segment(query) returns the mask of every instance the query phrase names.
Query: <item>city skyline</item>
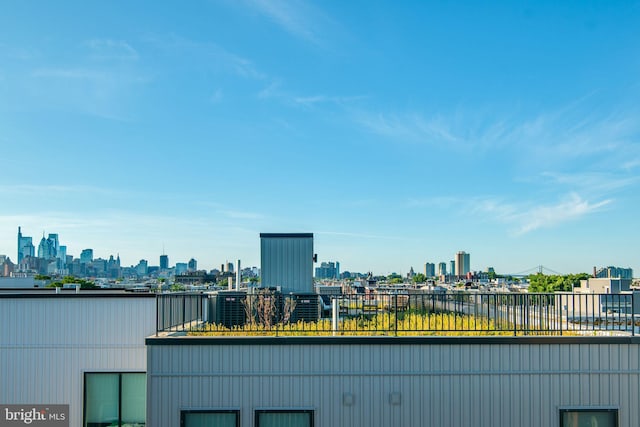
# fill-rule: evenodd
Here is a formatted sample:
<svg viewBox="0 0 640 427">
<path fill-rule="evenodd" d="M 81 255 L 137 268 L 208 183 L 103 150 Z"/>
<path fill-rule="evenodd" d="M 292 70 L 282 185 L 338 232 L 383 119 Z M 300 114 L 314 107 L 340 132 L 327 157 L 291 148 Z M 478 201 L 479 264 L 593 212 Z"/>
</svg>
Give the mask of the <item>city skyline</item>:
<svg viewBox="0 0 640 427">
<path fill-rule="evenodd" d="M 196 1 L 181 7 L 150 2 L 10 2 L 0 16 L 0 149 L 0 252 L 15 261 L 17 226 L 38 245 L 41 232 L 58 234 L 71 256 L 93 247 L 98 258 L 120 253 L 124 265 L 134 265 L 142 258 L 154 263 L 165 251 L 172 263 L 194 259 L 207 271 L 226 260 L 259 266 L 259 233 L 312 232 L 319 260 L 339 260 L 343 270 L 389 274 L 423 270 L 425 262 L 448 264 L 461 249 L 472 255 L 471 269 L 516 273 L 541 264 L 561 273 L 591 272 L 593 268 L 614 265 L 640 270 L 635 242 L 640 240 L 636 217 L 640 163 L 640 8 L 639 2 L 543 4 L 536 2 L 437 4 L 429 2 L 299 2 L 247 0 L 238 2 Z"/>
<path fill-rule="evenodd" d="M 17 254 L 16 259 L 21 259 L 21 254 L 38 258 L 43 258 L 41 247 L 44 244 L 55 244 L 55 254 L 46 258 L 59 258 L 66 259 L 67 255 L 83 263 L 88 263 L 94 260 L 117 262 L 117 266 L 127 267 L 126 262 L 121 265 L 120 252 L 115 253 L 118 259 L 114 259 L 114 254 L 109 254 L 103 258 L 103 256 L 94 256 L 94 248 L 88 248 L 82 249 L 79 256 L 67 252 L 67 245 L 60 245 L 58 233 L 50 233 L 46 239 L 44 231 L 37 254 L 33 254 L 32 236 L 27 236 L 21 232 L 23 227 L 19 226 L 17 236 Z M 163 252 L 157 257 L 159 262 L 156 266 L 150 257 L 140 258 L 137 263 L 127 266 L 136 270 L 142 263 L 146 266 L 158 268 L 160 272 L 171 269 L 195 271 L 198 261 L 191 257 L 187 263 L 183 260 L 172 261 L 163 248 Z M 449 273 L 459 277 L 464 276 L 468 273 L 481 272 L 495 272 L 495 268 L 491 266 L 471 268 L 470 254 L 464 251 L 458 251 L 450 262 Z M 341 272 L 340 261 L 334 261 L 316 260 L 314 264 L 315 278 L 337 278 Z M 613 269 L 617 272 L 622 271 L 625 278 L 632 278 L 630 267 L 614 267 L 610 265 L 604 266 L 593 266 L 594 277 L 610 277 L 605 273 Z M 373 273 L 377 275 L 401 274 L 415 272 L 412 264 L 407 271 L 400 269 L 383 272 L 372 270 L 361 271 L 354 269 L 347 269 L 343 271 L 355 274 Z M 518 275 L 527 274 L 534 274 L 539 271 L 555 274 L 560 274 L 546 266 L 538 265 L 519 272 L 513 272 L 499 271 L 498 274 L 514 274 Z M 214 263 L 213 267 L 200 269 L 205 270 L 233 271 L 233 263 L 227 259 L 222 263 Z M 424 274 L 428 277 L 435 276 L 436 264 L 427 260 L 424 266 Z M 438 261 L 438 276 L 447 276 L 447 262 Z M 10 255 L 0 253 L 1 256 L 11 259 Z M 27 241 L 32 249 L 24 247 Z M 247 268 L 260 268 L 259 264 Z M 597 270 L 600 274 L 595 276 Z M 304 233 L 312 235 L 314 233 Z M 428 268 L 431 273 L 427 273 Z M 583 273 L 587 273 L 586 269 Z"/>
</svg>

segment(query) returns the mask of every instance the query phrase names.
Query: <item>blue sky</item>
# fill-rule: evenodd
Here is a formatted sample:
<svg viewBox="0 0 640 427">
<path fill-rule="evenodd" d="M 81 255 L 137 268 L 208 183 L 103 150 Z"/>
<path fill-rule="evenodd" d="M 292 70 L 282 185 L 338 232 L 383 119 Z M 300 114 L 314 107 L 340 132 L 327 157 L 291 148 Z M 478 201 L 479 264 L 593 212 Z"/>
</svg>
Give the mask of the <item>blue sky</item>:
<svg viewBox="0 0 640 427">
<path fill-rule="evenodd" d="M 95 257 L 119 253 L 125 266 L 144 258 L 156 265 L 164 247 L 172 264 L 194 257 L 204 269 L 240 258 L 245 266 L 259 265 L 259 232 L 313 232 L 319 260 L 339 260 L 343 270 L 381 273 L 422 271 L 425 262 L 449 261 L 459 249 L 471 253 L 472 270 L 494 266 L 498 272 L 518 273 L 541 264 L 561 273 L 579 272 L 606 265 L 632 267 L 638 275 L 640 138 L 640 1 L 523 2 L 229 1 L 158 2 L 154 1 L 14 1 L 4 1 L 0 22 L 0 252 L 15 259 L 17 226 L 37 241 L 43 233 L 57 233 L 70 254 L 78 256 L 83 248 L 94 248 Z"/>
</svg>

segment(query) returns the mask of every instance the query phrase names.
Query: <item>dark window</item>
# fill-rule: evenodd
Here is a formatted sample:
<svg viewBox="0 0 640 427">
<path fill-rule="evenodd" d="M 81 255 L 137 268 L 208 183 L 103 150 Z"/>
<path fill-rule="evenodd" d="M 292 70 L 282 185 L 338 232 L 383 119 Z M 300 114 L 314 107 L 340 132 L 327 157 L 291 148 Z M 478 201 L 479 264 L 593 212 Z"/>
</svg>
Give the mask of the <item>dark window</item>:
<svg viewBox="0 0 640 427">
<path fill-rule="evenodd" d="M 186 410 L 181 412 L 181 427 L 238 427 L 240 426 L 238 410 Z"/>
<path fill-rule="evenodd" d="M 618 427 L 618 409 L 599 409 L 581 408 L 579 409 L 560 409 L 560 427 L 591 427 L 595 426 L 600 427 Z"/>
<path fill-rule="evenodd" d="M 84 427 L 104 427 L 108 426 L 137 427 L 145 426 L 146 420 L 146 373 L 85 373 L 84 390 Z"/>
<path fill-rule="evenodd" d="M 255 415 L 256 427 L 313 427 L 314 414 L 313 410 L 256 410 Z"/>
</svg>

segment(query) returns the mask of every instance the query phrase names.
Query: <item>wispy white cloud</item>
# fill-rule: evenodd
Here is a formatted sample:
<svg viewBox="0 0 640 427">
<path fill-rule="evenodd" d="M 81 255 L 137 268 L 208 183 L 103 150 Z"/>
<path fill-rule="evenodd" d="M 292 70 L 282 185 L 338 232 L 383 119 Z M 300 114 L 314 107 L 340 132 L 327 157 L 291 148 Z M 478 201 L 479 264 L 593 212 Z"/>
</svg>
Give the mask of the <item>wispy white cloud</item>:
<svg viewBox="0 0 640 427">
<path fill-rule="evenodd" d="M 277 80 L 272 80 L 268 85 L 258 92 L 257 96 L 259 99 L 282 98 L 284 96 L 280 89 L 281 85 L 281 82 Z"/>
<path fill-rule="evenodd" d="M 584 191 L 590 194 L 598 194 L 596 195 L 606 194 L 613 191 L 625 188 L 638 183 L 640 181 L 640 177 L 636 176 L 630 176 L 627 174 L 621 175 L 614 172 L 587 172 L 568 173 L 550 172 L 542 172 L 542 179 L 548 179 L 552 185 L 563 185 L 575 191 Z"/>
<path fill-rule="evenodd" d="M 510 203 L 494 199 L 477 199 L 471 203 L 471 212 L 476 214 L 487 215 L 491 218 L 513 227 L 511 231 L 514 236 L 520 236 L 544 228 L 551 228 L 567 222 L 574 221 L 601 210 L 612 203 L 613 199 L 606 199 L 595 201 L 585 200 L 574 192 L 565 196 L 555 203 L 547 204 L 534 204 L 529 202 L 521 203 Z"/>
<path fill-rule="evenodd" d="M 104 79 L 109 75 L 103 71 L 84 68 L 41 68 L 33 71 L 32 76 L 36 77 L 72 79 L 87 80 L 95 81 Z"/>
<path fill-rule="evenodd" d="M 459 110 L 448 113 L 425 114 L 419 111 L 397 112 L 352 109 L 349 116 L 356 124 L 366 131 L 397 142 L 423 143 L 470 153 L 486 152 L 492 153 L 496 150 L 511 150 L 519 156 L 560 162 L 585 156 L 602 155 L 616 156 L 629 150 L 636 157 L 640 156 L 638 148 L 640 140 L 640 122 L 637 111 L 624 110 L 604 113 L 586 100 L 582 99 L 556 110 L 527 116 L 513 112 L 501 114 Z"/>
<path fill-rule="evenodd" d="M 437 196 L 439 197 L 419 198 L 409 198 L 407 202 L 407 207 L 411 208 L 424 207 L 451 208 L 452 206 L 466 204 L 464 199 L 448 196 Z"/>
<path fill-rule="evenodd" d="M 258 80 L 267 80 L 268 76 L 259 70 L 251 60 L 247 58 L 229 51 L 217 43 L 211 42 L 202 42 L 193 40 L 174 34 L 166 36 L 160 35 L 148 35 L 143 38 L 143 41 L 164 51 L 170 53 L 174 61 L 175 57 L 188 56 L 191 58 L 192 62 L 206 68 L 224 70 L 243 78 Z"/>
<path fill-rule="evenodd" d="M 139 56 L 138 52 L 128 43 L 122 40 L 104 39 L 92 39 L 84 42 L 83 45 L 90 49 L 90 58 L 97 60 L 137 60 Z"/>
<path fill-rule="evenodd" d="M 221 89 L 216 89 L 212 94 L 209 99 L 210 102 L 213 103 L 218 103 L 222 101 L 223 97 L 223 93 Z"/>
<path fill-rule="evenodd" d="M 246 211 L 226 210 L 219 211 L 219 212 L 229 218 L 234 219 L 241 219 L 254 220 L 263 219 L 265 216 L 259 213 Z"/>
<path fill-rule="evenodd" d="M 341 96 L 319 95 L 314 95 L 312 96 L 295 96 L 291 98 L 294 103 L 302 106 L 309 107 L 313 107 L 322 104 L 328 104 L 346 105 L 358 101 L 362 100 L 368 97 L 363 95 L 347 96 Z"/>
<path fill-rule="evenodd" d="M 354 111 L 352 117 L 356 123 L 365 129 L 375 134 L 392 139 L 398 142 L 414 142 L 432 144 L 446 144 L 452 146 L 460 146 L 465 145 L 467 141 L 460 135 L 456 135 L 451 123 L 449 123 L 441 116 L 426 117 L 419 113 L 408 113 L 404 114 L 386 113 L 372 113 L 364 111 Z"/>
<path fill-rule="evenodd" d="M 323 45 L 319 28 L 320 21 L 324 17 L 312 5 L 303 1 L 279 0 L 247 0 L 246 3 L 252 8 L 267 17 L 282 29 L 296 37 L 316 45 Z"/>
<path fill-rule="evenodd" d="M 622 168 L 625 170 L 629 171 L 637 168 L 640 167 L 640 158 L 638 158 L 636 159 L 630 160 L 623 163 Z"/>
<path fill-rule="evenodd" d="M 355 238 L 371 239 L 394 240 L 407 240 L 406 238 L 398 236 L 389 236 L 372 234 L 362 233 L 345 232 L 337 231 L 318 231 L 313 234 L 335 236 Z"/>
<path fill-rule="evenodd" d="M 126 101 L 132 97 L 137 87 L 145 84 L 149 81 L 147 77 L 134 70 L 108 67 L 67 66 L 69 67 L 44 67 L 33 70 L 30 74 L 30 80 L 23 83 L 25 87 L 23 94 L 27 94 L 28 99 L 36 102 L 39 107 L 50 108 L 80 113 L 118 121 L 131 121 Z"/>
<path fill-rule="evenodd" d="M 283 89 L 283 85 L 282 81 L 277 79 L 271 81 L 268 85 L 258 92 L 257 97 L 264 100 L 274 99 L 280 101 L 284 104 L 291 107 L 298 107 L 310 109 L 318 107 L 327 104 L 344 108 L 349 108 L 349 106 L 360 101 L 368 98 L 368 95 L 360 95 L 342 96 L 321 94 L 311 95 L 310 96 L 293 94 Z"/>
<path fill-rule="evenodd" d="M 5 43 L 0 42 L 0 58 L 7 58 L 12 60 L 25 61 L 31 60 L 37 58 L 41 56 L 39 52 L 35 49 L 29 48 L 22 46 L 12 45 Z"/>
</svg>

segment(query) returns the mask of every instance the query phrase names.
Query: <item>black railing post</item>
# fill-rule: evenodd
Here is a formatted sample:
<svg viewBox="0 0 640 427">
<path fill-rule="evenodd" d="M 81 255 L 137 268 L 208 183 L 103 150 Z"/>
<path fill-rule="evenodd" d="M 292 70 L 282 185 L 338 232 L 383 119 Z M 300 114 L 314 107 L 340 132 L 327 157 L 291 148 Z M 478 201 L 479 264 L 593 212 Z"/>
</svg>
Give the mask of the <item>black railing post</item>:
<svg viewBox="0 0 640 427">
<path fill-rule="evenodd" d="M 186 303 L 187 295 L 182 294 L 182 330 L 186 329 L 185 328 L 186 318 Z"/>
<path fill-rule="evenodd" d="M 558 313 L 557 322 L 560 336 L 562 336 L 563 332 L 562 308 L 563 306 L 562 301 L 562 297 L 561 293 L 558 297 L 559 304 L 558 302 L 557 306 L 558 304 Z"/>
<path fill-rule="evenodd" d="M 632 336 L 635 336 L 635 306 L 634 301 L 635 291 L 632 290 L 631 297 L 631 320 Z"/>
<path fill-rule="evenodd" d="M 167 328 L 171 331 L 173 327 L 173 299 L 173 295 L 168 294 L 170 295 L 167 295 L 167 299 L 169 303 L 168 313 L 169 321 Z M 163 306 L 163 314 L 165 310 Z"/>
<path fill-rule="evenodd" d="M 395 336 L 397 336 L 398 330 L 398 293 L 394 294 L 395 315 Z"/>
<path fill-rule="evenodd" d="M 514 336 L 517 336 L 517 316 L 516 311 L 517 313 L 516 304 L 516 299 L 517 295 L 513 295 L 513 299 L 512 297 L 513 303 L 513 320 Z"/>
</svg>

